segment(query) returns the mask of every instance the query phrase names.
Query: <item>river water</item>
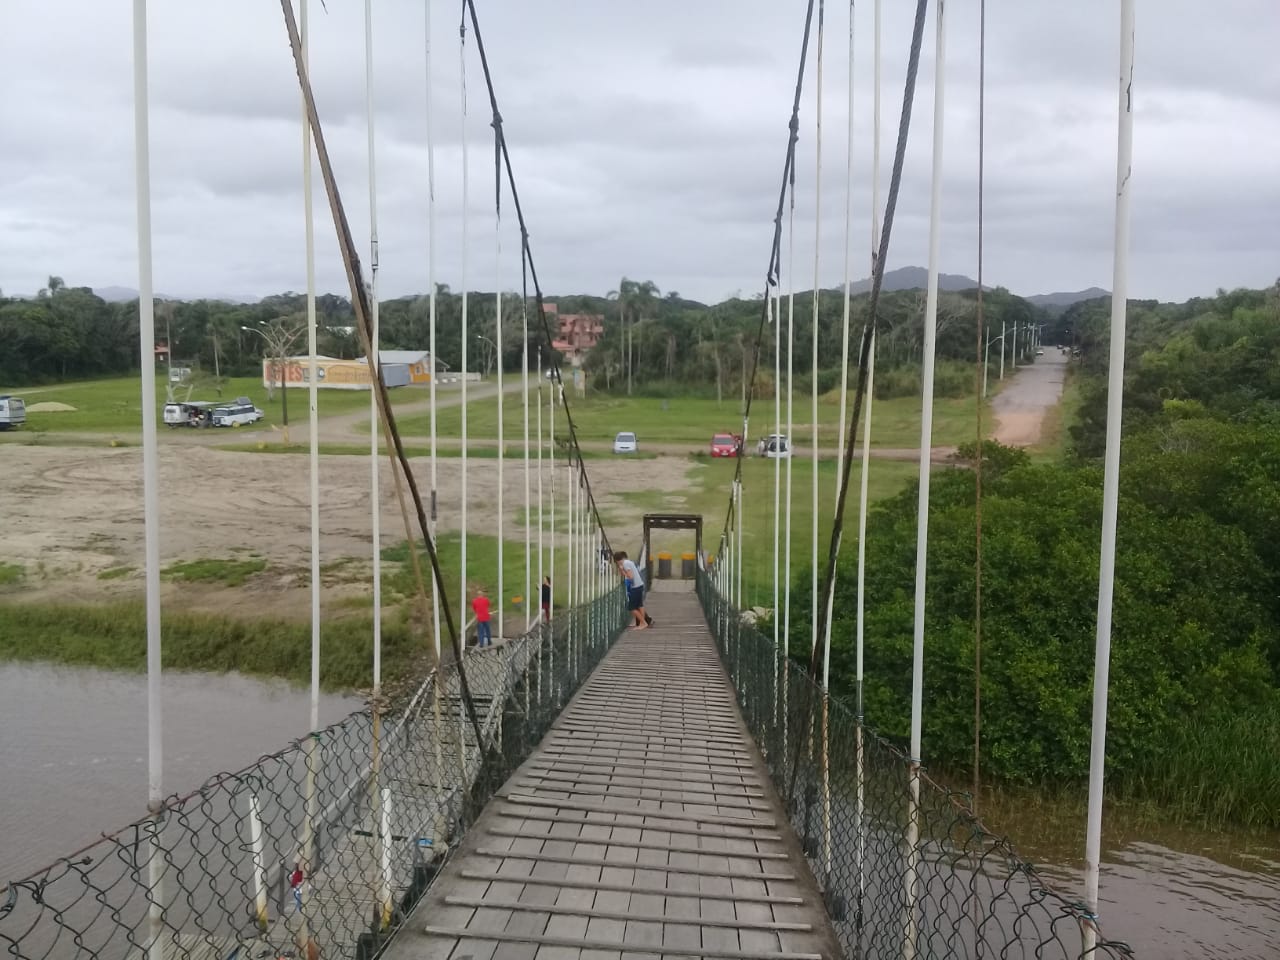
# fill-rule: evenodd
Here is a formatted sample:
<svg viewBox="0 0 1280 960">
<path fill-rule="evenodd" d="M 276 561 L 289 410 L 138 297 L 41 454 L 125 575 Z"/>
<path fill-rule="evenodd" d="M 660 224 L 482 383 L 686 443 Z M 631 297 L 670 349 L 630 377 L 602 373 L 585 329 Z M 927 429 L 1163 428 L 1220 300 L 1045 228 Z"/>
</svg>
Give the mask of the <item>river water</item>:
<svg viewBox="0 0 1280 960">
<path fill-rule="evenodd" d="M 1136 827 L 1114 824 L 1104 845 L 1100 884 L 1100 921 L 1106 937 L 1130 944 L 1138 956 L 1160 960 L 1192 960 L 1199 957 L 1237 960 L 1273 960 L 1280 957 L 1280 834 L 1215 833 L 1149 825 Z M 1083 899 L 1082 837 L 1072 860 L 1059 841 L 1018 845 L 1020 854 L 1032 860 L 1059 891 Z"/>
<path fill-rule="evenodd" d="M 39 664 L 0 664 L 0 880 L 19 878 L 144 814 L 147 794 L 145 676 Z M 1119 817 L 1111 819 L 1104 849 L 1101 918 L 1106 936 L 1131 943 L 1140 957 L 1164 960 L 1211 958 L 1270 960 L 1280 957 L 1280 835 L 1199 832 L 1145 825 L 1130 827 Z M 308 731 L 308 692 L 236 675 L 214 676 L 168 673 L 164 679 L 165 792 L 189 792 L 217 771 L 238 769 Z M 1064 828 L 1005 810 L 998 827 L 1015 838 L 1019 851 L 1065 894 L 1078 895 L 1083 883 L 1078 857 L 1084 840 L 1063 836 Z M 327 696 L 322 702 L 321 723 L 331 723 L 360 706 L 358 700 Z"/>
<path fill-rule="evenodd" d="M 54 665 L 0 663 L 0 881 L 19 878 L 146 814 L 147 774 L 146 678 L 142 675 Z M 309 693 L 281 682 L 265 682 L 234 674 L 214 676 L 168 672 L 163 680 L 164 744 L 164 784 L 166 794 L 189 792 L 217 772 L 243 768 L 265 753 L 276 750 L 309 730 Z M 321 724 L 332 723 L 361 706 L 357 699 L 325 696 L 321 703 Z"/>
</svg>

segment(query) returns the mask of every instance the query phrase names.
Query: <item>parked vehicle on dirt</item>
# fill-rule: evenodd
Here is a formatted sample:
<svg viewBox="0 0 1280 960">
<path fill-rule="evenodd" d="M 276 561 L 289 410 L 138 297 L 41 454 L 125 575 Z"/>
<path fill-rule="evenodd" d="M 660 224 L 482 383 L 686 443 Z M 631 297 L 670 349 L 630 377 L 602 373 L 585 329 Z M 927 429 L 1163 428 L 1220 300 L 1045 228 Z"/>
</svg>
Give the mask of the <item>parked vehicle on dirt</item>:
<svg viewBox="0 0 1280 960">
<path fill-rule="evenodd" d="M 619 432 L 616 436 L 613 445 L 613 454 L 621 454 L 636 453 L 638 449 L 638 444 L 636 434 L 631 432 Z"/>
<path fill-rule="evenodd" d="M 713 436 L 710 447 L 710 456 L 715 457 L 735 457 L 741 455 L 742 441 L 741 436 L 725 433 L 721 433 Z"/>
<path fill-rule="evenodd" d="M 213 402 L 190 401 L 167 403 L 163 410 L 163 422 L 172 429 L 182 426 L 201 427 L 212 426 L 212 411 L 218 405 Z"/>
<path fill-rule="evenodd" d="M 771 434 L 761 439 L 757 446 L 757 455 L 772 459 L 784 459 L 790 456 L 790 448 L 788 436 L 780 434 Z"/>
<path fill-rule="evenodd" d="M 214 426 L 221 427 L 238 427 L 242 425 L 255 423 L 263 419 L 264 413 L 245 398 L 239 398 L 236 403 L 218 407 L 214 409 L 212 417 Z"/>
<path fill-rule="evenodd" d="M 25 421 L 25 402 L 20 398 L 4 394 L 0 399 L 0 430 L 7 430 L 21 426 Z"/>
</svg>

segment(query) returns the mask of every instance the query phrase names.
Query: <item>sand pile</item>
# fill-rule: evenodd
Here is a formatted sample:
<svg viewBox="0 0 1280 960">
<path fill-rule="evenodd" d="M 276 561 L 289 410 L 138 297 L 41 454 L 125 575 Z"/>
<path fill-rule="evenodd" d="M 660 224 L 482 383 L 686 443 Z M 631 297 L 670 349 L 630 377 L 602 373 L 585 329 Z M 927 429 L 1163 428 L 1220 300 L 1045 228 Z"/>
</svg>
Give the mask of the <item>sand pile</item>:
<svg viewBox="0 0 1280 960">
<path fill-rule="evenodd" d="M 65 403 L 54 401 L 45 401 L 25 406 L 26 411 L 30 413 L 70 412 L 77 411 L 76 407 Z"/>
</svg>

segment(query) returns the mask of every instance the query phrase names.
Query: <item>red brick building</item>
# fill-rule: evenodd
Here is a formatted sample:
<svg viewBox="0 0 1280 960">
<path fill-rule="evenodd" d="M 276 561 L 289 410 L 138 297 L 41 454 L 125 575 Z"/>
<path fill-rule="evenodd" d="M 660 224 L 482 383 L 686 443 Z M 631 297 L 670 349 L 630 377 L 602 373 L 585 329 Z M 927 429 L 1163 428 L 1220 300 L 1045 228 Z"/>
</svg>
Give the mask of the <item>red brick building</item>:
<svg viewBox="0 0 1280 960">
<path fill-rule="evenodd" d="M 579 364 L 589 350 L 595 347 L 603 334 L 604 316 L 589 314 L 559 314 L 556 304 L 546 303 L 544 307 L 549 319 L 556 323 L 559 334 L 552 345 L 571 364 Z"/>
</svg>

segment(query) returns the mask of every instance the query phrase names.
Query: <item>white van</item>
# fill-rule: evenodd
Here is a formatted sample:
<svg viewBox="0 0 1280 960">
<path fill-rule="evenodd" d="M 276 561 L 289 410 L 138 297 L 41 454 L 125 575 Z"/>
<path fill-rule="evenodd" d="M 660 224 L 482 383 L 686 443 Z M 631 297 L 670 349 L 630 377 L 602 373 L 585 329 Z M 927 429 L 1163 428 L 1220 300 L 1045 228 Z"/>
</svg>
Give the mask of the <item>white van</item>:
<svg viewBox="0 0 1280 960">
<path fill-rule="evenodd" d="M 198 427 L 211 425 L 210 413 L 216 405 L 210 402 L 195 401 L 167 403 L 163 410 L 163 422 L 171 428 L 186 426 Z"/>
<path fill-rule="evenodd" d="M 254 423 L 263 419 L 263 411 L 242 398 L 235 403 L 215 408 L 213 412 L 213 425 L 220 427 L 237 427 L 241 425 Z"/>
<path fill-rule="evenodd" d="M 3 394 L 0 398 L 0 430 L 6 430 L 20 426 L 25 422 L 25 402 L 20 398 Z"/>
</svg>

